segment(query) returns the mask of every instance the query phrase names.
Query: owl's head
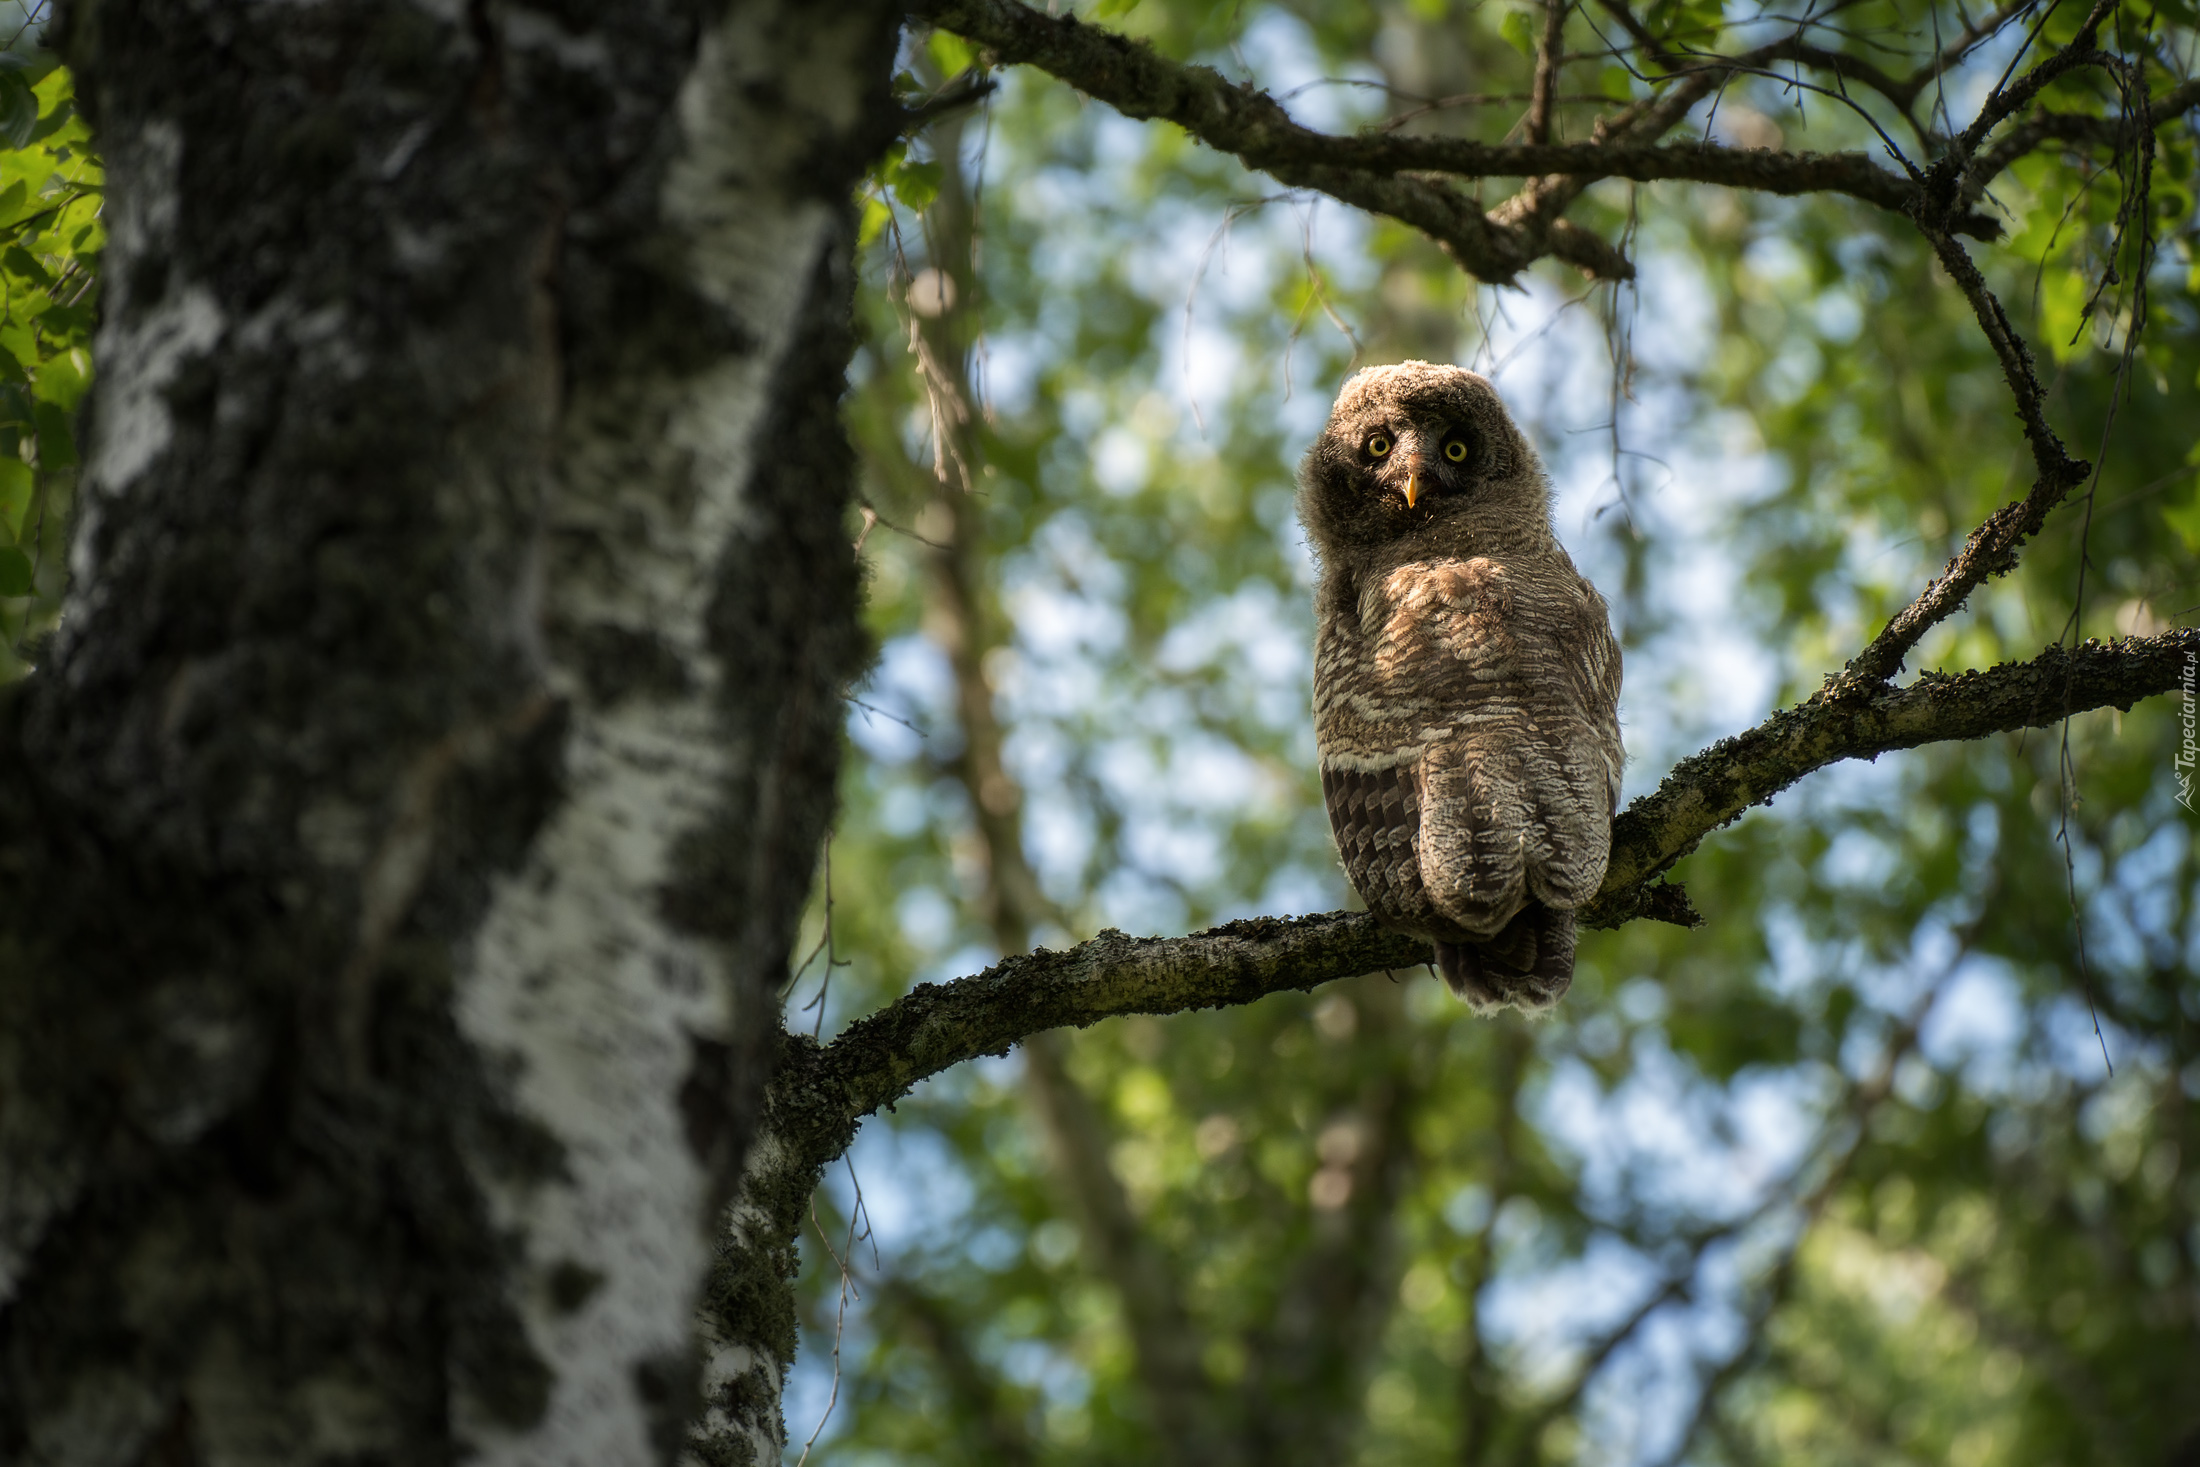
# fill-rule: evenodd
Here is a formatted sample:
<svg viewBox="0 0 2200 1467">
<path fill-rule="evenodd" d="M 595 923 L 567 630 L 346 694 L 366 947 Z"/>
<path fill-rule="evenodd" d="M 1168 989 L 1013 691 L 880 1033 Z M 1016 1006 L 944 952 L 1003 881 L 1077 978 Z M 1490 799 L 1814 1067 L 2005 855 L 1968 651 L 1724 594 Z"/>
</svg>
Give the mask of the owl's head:
<svg viewBox="0 0 2200 1467">
<path fill-rule="evenodd" d="M 1490 542 L 1549 538 L 1549 491 L 1539 461 L 1486 378 L 1457 367 L 1410 361 L 1362 370 L 1344 384 L 1325 429 L 1301 465 L 1300 515 L 1318 552 L 1377 545 L 1411 536 Z"/>
</svg>

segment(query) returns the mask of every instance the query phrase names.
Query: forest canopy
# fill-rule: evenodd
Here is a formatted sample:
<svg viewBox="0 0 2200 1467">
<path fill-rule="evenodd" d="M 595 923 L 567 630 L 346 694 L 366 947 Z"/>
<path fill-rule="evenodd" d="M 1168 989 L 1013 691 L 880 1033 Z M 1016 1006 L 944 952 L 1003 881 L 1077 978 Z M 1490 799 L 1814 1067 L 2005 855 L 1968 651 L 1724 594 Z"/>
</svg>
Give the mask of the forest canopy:
<svg viewBox="0 0 2200 1467">
<path fill-rule="evenodd" d="M 2176 3 L 1718 5 L 1414 0 L 1393 3 L 923 0 L 894 61 L 901 129 L 859 191 L 855 350 L 842 407 L 859 468 L 848 522 L 875 656 L 847 696 L 839 813 L 786 979 L 781 1079 L 766 1124 L 802 1193 L 770 1204 L 800 1229 L 800 1353 L 783 1404 L 791 1454 L 836 1463 L 2188 1463 L 2200 1455 L 2200 864 L 2189 755 L 2200 554 L 2200 282 L 2194 10 Z M 1626 658 L 1627 821 L 1571 994 L 1548 1022 L 1474 1018 L 1353 907 L 1322 810 L 1309 713 L 1312 565 L 1293 511 L 1294 470 L 1341 383 L 1359 366 L 1419 358 L 1487 374 L 1550 466 L 1559 538 L 1610 602 Z M 9 680 L 29 675 L 63 607 L 80 401 L 94 372 L 103 180 L 65 68 L 30 52 L 0 58 L 0 618 Z M 705 1311 L 755 1302 L 715 1285 Z"/>
<path fill-rule="evenodd" d="M 2200 1182 L 2192 1170 L 2200 878 L 2173 698 L 1822 771 L 1713 836 L 1674 870 L 1705 925 L 1638 923 L 1584 939 L 1578 983 L 1550 1024 L 1477 1021 L 1416 970 L 1211 1014 L 1112 1022 L 937 1078 L 863 1133 L 805 1239 L 806 1337 L 788 1428 L 828 1461 L 2168 1461 L 2200 1424 L 2179 1383 L 2200 1364 Z M 1004 5 L 938 5 L 904 43 L 904 91 L 954 106 L 887 159 L 865 201 L 864 341 L 852 375 L 875 670 L 852 706 L 845 804 L 788 1022 L 825 1035 L 920 983 L 977 971 L 999 953 L 1347 904 L 1319 797 L 1307 711 L 1310 565 L 1292 513 L 1293 471 L 1339 383 L 1360 365 L 1422 357 L 1489 373 L 1553 469 L 1560 537 L 1611 601 L 1626 648 L 1627 798 L 1649 794 L 1679 759 L 1819 692 L 2036 472 L 1994 347 L 1903 204 L 1617 175 L 1568 192 L 1583 248 L 1509 274 L 1331 183 L 1313 146 L 1231 155 L 1224 106 L 1097 62 Z M 1772 149 L 1867 159 L 1888 184 L 1925 173 L 1996 87 L 2076 36 L 2081 8 L 1387 5 L 1169 5 L 1080 7 L 1083 20 L 1274 98 L 1295 125 L 1434 168 L 1472 151 L 1604 142 L 1613 115 L 1701 85 L 1659 144 L 1734 169 Z M 2055 80 L 2003 149 L 1961 240 L 2036 355 L 2047 422 L 2093 465 L 2006 576 L 1986 582 L 1905 659 L 1926 679 L 2192 623 L 2200 598 L 2200 367 L 2189 14 L 2099 10 L 2126 69 Z M 2152 154 L 2102 143 L 2140 92 L 2164 98 Z M 1463 185 L 1481 208 L 1518 195 L 1493 177 Z"/>
</svg>

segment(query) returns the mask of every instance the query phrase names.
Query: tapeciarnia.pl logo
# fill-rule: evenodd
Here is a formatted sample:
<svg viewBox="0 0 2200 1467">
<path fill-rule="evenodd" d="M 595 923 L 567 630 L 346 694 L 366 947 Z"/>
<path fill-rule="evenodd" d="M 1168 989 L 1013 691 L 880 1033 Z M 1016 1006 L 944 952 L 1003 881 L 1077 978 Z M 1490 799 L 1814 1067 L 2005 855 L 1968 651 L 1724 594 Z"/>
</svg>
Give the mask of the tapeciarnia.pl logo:
<svg viewBox="0 0 2200 1467">
<path fill-rule="evenodd" d="M 2200 745 L 2196 745 L 2196 722 L 2200 722 L 2200 679 L 2200 654 L 2187 651 L 2180 685 L 2181 697 L 2180 719 L 2181 729 L 2181 746 L 2174 762 L 2173 774 L 2179 789 L 2177 800 L 2189 812 L 2194 810 L 2194 768 L 2200 753 Z"/>
</svg>

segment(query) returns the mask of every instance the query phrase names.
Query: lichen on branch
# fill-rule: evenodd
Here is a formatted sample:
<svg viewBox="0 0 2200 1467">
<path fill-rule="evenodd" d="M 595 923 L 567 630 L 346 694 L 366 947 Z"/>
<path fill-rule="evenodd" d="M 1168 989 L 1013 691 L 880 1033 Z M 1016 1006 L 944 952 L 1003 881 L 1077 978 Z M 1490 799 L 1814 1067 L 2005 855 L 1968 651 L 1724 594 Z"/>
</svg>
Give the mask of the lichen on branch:
<svg viewBox="0 0 2200 1467">
<path fill-rule="evenodd" d="M 794 1151 L 818 1167 L 847 1145 L 859 1118 L 892 1104 L 922 1080 L 982 1054 L 1002 1054 L 1032 1034 L 1133 1014 L 1163 1015 L 1237 1004 L 1367 973 L 1408 970 L 1430 960 L 1425 942 L 1384 928 L 1366 912 L 1335 912 L 1296 918 L 1254 918 L 1179 938 L 1132 938 L 1112 929 L 1065 951 L 1041 950 L 1009 957 L 978 974 L 943 984 L 928 984 L 852 1025 L 828 1046 L 791 1036 L 783 1044 L 773 1112 L 800 1128 Z M 2074 713 L 2131 704 L 2175 686 L 2189 657 L 2200 654 L 2200 630 L 2184 629 L 2153 637 L 2050 648 L 2030 661 L 1952 675 L 1929 674 L 1904 687 L 1840 685 L 1681 762 L 1655 792 L 1635 800 L 1615 823 L 1611 864 L 1601 895 L 1582 915 L 1586 926 L 1612 928 L 1638 918 L 1696 924 L 1684 892 L 1659 878 L 1709 833 L 1830 763 L 2017 729 L 2047 727 Z"/>
<path fill-rule="evenodd" d="M 1491 144 L 1467 138 L 1382 132 L 1336 136 L 1305 127 L 1263 90 L 1231 81 L 1210 67 L 1172 61 L 1139 41 L 1071 17 L 1049 15 L 1016 0 L 916 0 L 911 15 L 971 40 L 998 63 L 1031 65 L 1134 118 L 1172 121 L 1209 146 L 1295 187 L 1307 188 L 1420 229 L 1476 278 L 1503 285 L 1543 255 L 1558 257 L 1600 279 L 1632 279 L 1634 266 L 1611 244 L 1533 204 L 1546 179 L 1566 178 L 1563 203 L 1597 178 L 1692 181 L 1779 195 L 1839 194 L 1914 217 L 1929 203 L 1930 180 L 1892 170 L 1864 152 L 1827 153 L 1656 142 L 1656 138 L 1727 77 L 1758 73 L 1779 60 L 1832 70 L 1838 82 L 1861 81 L 1906 108 L 1950 54 L 1961 55 L 1977 38 L 1961 36 L 1913 78 L 1889 79 L 1855 58 L 1787 36 L 1739 55 L 1672 55 L 1645 43 L 1679 107 L 1620 108 L 1602 122 L 1593 141 L 1553 143 L 1536 134 L 1521 144 Z M 1970 208 L 1994 176 L 2043 141 L 2111 142 L 2129 129 L 2126 119 L 2037 116 L 2019 122 L 1994 146 L 1972 157 L 1992 127 L 2030 104 L 2049 80 L 2098 57 L 2089 42 L 2063 50 L 1992 96 L 1950 156 L 1964 183 L 1935 223 L 1945 233 L 1993 241 L 2002 233 L 1998 220 Z M 1531 180 L 1515 197 L 1486 211 L 1445 179 L 1520 178 Z M 2155 99 L 2148 113 L 2158 127 L 2200 104 L 2200 90 L 2187 83 Z"/>
</svg>

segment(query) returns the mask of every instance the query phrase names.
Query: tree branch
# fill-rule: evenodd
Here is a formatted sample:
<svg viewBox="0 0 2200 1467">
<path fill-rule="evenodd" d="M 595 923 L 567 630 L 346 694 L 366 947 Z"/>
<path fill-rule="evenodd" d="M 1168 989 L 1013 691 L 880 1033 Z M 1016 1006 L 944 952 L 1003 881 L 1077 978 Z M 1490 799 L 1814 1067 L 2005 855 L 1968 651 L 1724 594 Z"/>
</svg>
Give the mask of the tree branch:
<svg viewBox="0 0 2200 1467">
<path fill-rule="evenodd" d="M 1860 83 L 1887 100 L 1919 136 L 1926 136 L 1926 130 L 1918 125 L 1912 113 L 1915 91 L 1908 80 L 1895 78 L 1864 58 L 1812 45 L 1802 39 L 1800 33 L 1782 46 L 1782 56 L 1818 70 L 1831 72 L 1845 86 L 1849 81 Z"/>
<path fill-rule="evenodd" d="M 1978 46 L 1995 35 L 2014 18 L 2034 4 L 2037 0 L 2013 0 L 1967 27 L 1961 35 L 1938 51 L 1935 56 L 1900 84 L 1901 93 L 1907 96 L 1907 105 L 1912 105 L 1925 86 L 1931 84 L 1971 55 Z"/>
<path fill-rule="evenodd" d="M 1530 104 L 1523 133 L 1531 144 L 1549 143 L 1554 104 L 1563 60 L 1563 31 L 1569 0 L 1545 0 L 1545 25 L 1538 52 Z"/>
<path fill-rule="evenodd" d="M 1837 192 L 1898 212 L 1914 212 L 1919 188 L 1861 153 L 1818 154 L 1620 141 L 1664 132 L 1730 68 L 1758 66 L 1790 49 L 1786 41 L 1742 57 L 1708 62 L 1693 74 L 1672 107 L 1657 106 L 1632 125 L 1623 117 L 1610 118 L 1612 141 L 1494 145 L 1453 137 L 1374 133 L 1349 137 L 1326 134 L 1297 124 L 1266 92 L 1231 82 L 1210 68 L 1169 61 L 1142 43 L 1068 17 L 1049 17 L 1015 0 L 917 0 L 912 13 L 986 48 L 1001 62 L 1034 65 L 1132 118 L 1174 121 L 1204 143 L 1290 185 L 1309 188 L 1422 229 L 1476 277 L 1502 284 L 1543 254 L 1553 254 L 1603 278 L 1630 278 L 1633 266 L 1600 239 L 1591 249 L 1579 228 L 1548 221 L 1551 210 L 1487 212 L 1440 180 L 1411 176 L 1435 172 L 1467 178 L 1569 176 L 1566 202 L 1598 177 L 1705 182 L 1785 195 Z M 1998 237 L 1999 223 L 1983 214 L 1951 217 L 1949 229 L 1986 239 Z"/>
<path fill-rule="evenodd" d="M 1027 1035 L 1133 1013 L 1164 1014 L 1249 1003 L 1274 992 L 1310 989 L 1333 979 L 1421 964 L 1431 957 L 1426 942 L 1386 930 L 1369 913 L 1341 912 L 1300 918 L 1253 918 L 1177 939 L 1131 938 L 1112 928 L 1065 952 L 1042 949 L 1004 959 L 981 973 L 942 985 L 924 984 L 893 1004 L 855 1023 L 824 1049 L 799 1036 L 789 1041 L 781 1065 L 822 1103 L 859 1118 L 895 1101 L 923 1079 L 982 1054 L 1004 1055 Z"/>
<path fill-rule="evenodd" d="M 2065 459 L 2052 475 L 2041 477 L 2024 500 L 2009 503 L 1982 522 L 1944 569 L 1910 604 L 1900 611 L 1846 669 L 1844 677 L 1852 681 L 1882 682 L 1897 673 L 1908 653 L 1930 628 L 1958 609 L 1976 587 L 1987 578 L 2014 569 L 2020 545 L 2040 528 L 2049 512 L 2090 471 L 2087 463 Z"/>
<path fill-rule="evenodd" d="M 1994 178 L 2045 142 L 2088 143 L 2113 146 L 2129 135 L 2133 120 L 2125 116 L 2039 111 L 2022 120 L 1977 154 L 1964 176 L 1960 201 L 1967 208 L 1982 194 Z M 2182 84 L 2150 100 L 2147 109 L 2156 128 L 2170 124 L 2200 105 L 2200 79 Z"/>
<path fill-rule="evenodd" d="M 1820 153 L 1736 148 L 1719 145 L 1584 143 L 1494 145 L 1445 136 L 1393 135 L 1327 139 L 1362 167 L 1414 169 L 1472 177 L 1562 173 L 1588 178 L 1614 177 L 1643 182 L 1670 180 L 1710 183 L 1786 196 L 1826 192 L 1843 194 L 1898 213 L 1913 210 L 1920 194 L 1914 182 L 1885 168 L 1861 152 Z M 1998 237 L 1999 223 L 1983 216 L 1964 216 L 1959 232 L 1986 239 Z"/>
<path fill-rule="evenodd" d="M 1942 742 L 1963 741 L 2010 730 L 2051 726 L 2068 714 L 2104 707 L 2126 709 L 2138 700 L 2175 687 L 2189 657 L 2200 653 L 2200 629 L 2187 628 L 2152 637 L 2085 643 L 2075 650 L 2052 646 L 2030 661 L 1952 675 L 1927 673 L 1905 687 L 1845 684 L 1773 715 L 1756 727 L 1682 761 L 1654 793 L 1637 800 L 1615 821 L 1612 856 L 1603 892 L 1581 916 L 1587 926 L 1614 926 L 1637 915 L 1631 904 L 1641 883 L 1655 877 L 1693 850 L 1702 837 L 1818 769 L 1840 761 Z"/>
<path fill-rule="evenodd" d="M 1952 218 L 1971 190 L 1972 163 L 1979 144 L 1998 122 L 2029 105 L 2050 82 L 2080 66 L 2113 63 L 2094 46 L 2098 29 L 2114 0 L 2097 0 L 2070 46 L 2036 64 L 2014 84 L 1997 85 L 1973 121 L 1928 172 L 1915 216 L 1918 227 L 1969 304 L 2001 366 L 2038 474 L 2027 498 L 2003 507 L 1977 528 L 1945 569 L 1850 663 L 1841 678 L 1842 685 L 1879 682 L 1895 674 L 1908 653 L 1931 627 L 1958 609 L 1980 582 L 2014 567 L 2017 549 L 2044 524 L 2047 514 L 2092 471 L 2089 463 L 2072 459 L 2045 416 L 2045 396 L 2027 346 L 1970 255 L 1954 237 Z"/>
<path fill-rule="evenodd" d="M 2038 473 L 2027 498 L 2003 507 L 1978 527 L 1946 568 L 1847 666 L 1842 684 L 1880 682 L 1894 675 L 1908 653 L 1931 627 L 1958 609 L 1982 580 L 2011 570 L 2022 543 L 2038 531 L 2057 504 L 2092 471 L 2090 463 L 2072 459 L 2045 416 L 2045 396 L 2028 347 L 1968 253 L 1953 236 L 1952 214 L 1982 187 L 1972 166 L 1977 146 L 1996 124 L 2029 104 L 2051 81 L 2082 65 L 2114 65 L 2093 43 L 2099 26 L 2112 7 L 2112 0 L 2098 0 L 2070 46 L 2037 64 L 2013 85 L 1997 86 L 1971 124 L 1929 171 L 1915 216 L 1918 227 L 1969 304 L 2001 366 Z M 2165 105 L 2200 103 L 2200 91 L 2187 84 L 2164 96 Z M 2151 149 L 2151 102 L 2140 101 L 2141 142 Z M 2129 197 L 2119 215 L 2119 235 L 2132 201 Z M 2128 129 L 2134 122 L 2126 117 L 2114 125 Z"/>
<path fill-rule="evenodd" d="M 1933 63 L 1906 78 L 1892 77 L 1863 59 L 1809 44 L 1798 34 L 1733 57 L 1672 54 L 1617 0 L 1604 1 L 1650 58 L 1683 84 L 1638 120 L 1621 112 L 1603 120 L 1596 141 L 1560 145 L 1547 141 L 1558 53 L 1548 33 L 1540 50 L 1524 144 L 1489 144 L 1457 137 L 1382 133 L 1338 137 L 1301 126 L 1266 92 L 1231 82 L 1210 68 L 1170 61 L 1142 43 L 1067 16 L 1049 17 L 1016 0 L 916 0 L 911 13 L 986 47 L 998 61 L 1034 65 L 1133 118 L 1174 121 L 1201 141 L 1279 179 L 1414 226 L 1435 241 L 1472 275 L 1499 284 L 1547 254 L 1601 279 L 1631 279 L 1634 267 L 1612 245 L 1554 215 L 1600 178 L 1707 183 L 1785 196 L 1831 192 L 1925 219 L 1945 234 L 1995 240 L 2001 224 L 1972 207 L 1987 181 L 2045 139 L 2112 140 L 2128 125 L 2123 119 L 2048 113 L 2026 119 L 1992 148 L 1979 148 L 1992 129 L 2027 106 L 2058 76 L 2104 59 L 2093 42 L 2110 0 L 2099 0 L 2072 44 L 2036 65 L 2014 84 L 1998 87 L 1934 169 L 1925 188 L 1861 152 L 1821 153 L 1660 144 L 1653 141 L 1726 75 L 1789 59 L 1867 86 L 1908 115 L 1919 92 L 2008 17 L 2004 11 L 1970 29 Z M 1446 183 L 1424 175 L 1531 178 L 1522 195 L 1486 212 Z M 2186 83 L 2160 98 L 2153 114 L 2165 121 L 2200 104 L 2200 84 Z M 1563 17 L 1562 5 L 1547 9 L 1547 32 Z"/>
<path fill-rule="evenodd" d="M 1947 233 L 1920 216 L 1919 225 L 1947 272 L 1967 299 L 2001 365 L 2039 475 L 2027 496 L 1998 510 L 1975 529 L 1939 577 L 1929 583 L 1843 671 L 1844 683 L 1881 682 L 1898 672 L 1905 657 L 1930 628 L 1957 610 L 1981 581 L 2014 568 L 2019 547 L 2042 527 L 2049 512 L 2092 471 L 2089 462 L 2073 459 L 2045 417 L 2045 397 L 2028 348 L 1968 253 Z"/>
<path fill-rule="evenodd" d="M 1140 42 L 1068 17 L 1053 18 L 1014 0 L 917 0 L 910 13 L 984 47 L 1000 61 L 1035 65 L 1133 118 L 1173 121 L 1204 142 L 1289 185 L 1310 188 L 1363 209 L 1411 224 L 1440 245 L 1468 272 L 1496 284 L 1509 281 L 1543 252 L 1532 233 L 1495 225 L 1474 202 L 1444 183 L 1369 167 L 1350 156 L 1355 140 L 1334 138 L 1299 125 L 1265 92 L 1232 83 L 1209 67 L 1171 62 Z M 1631 276 L 1633 267 L 1609 251 L 1598 265 Z"/>
<path fill-rule="evenodd" d="M 925 98 L 902 108 L 897 124 L 900 134 L 908 135 L 966 108 L 976 105 L 999 89 L 996 81 L 974 68 L 947 81 Z"/>
<path fill-rule="evenodd" d="M 1253 918 L 1180 938 L 1132 938 L 1112 929 L 1066 952 L 1040 950 L 1006 959 L 981 973 L 941 985 L 927 984 L 851 1026 L 828 1047 L 796 1035 L 785 1039 L 773 1110 L 796 1145 L 844 1146 L 857 1120 L 899 1099 L 923 1079 L 982 1054 L 1003 1054 L 1030 1034 L 1135 1013 L 1162 1015 L 1238 1004 L 1359 974 L 1416 967 L 1430 960 L 1428 944 L 1384 928 L 1364 911 L 1294 918 Z M 1842 760 L 2054 723 L 2069 713 L 2132 703 L 2176 686 L 2189 656 L 2200 655 L 2200 628 L 2046 652 L 2033 660 L 1955 676 L 1929 674 L 1902 688 L 1874 685 L 1824 692 L 1680 763 L 1655 792 L 1636 801 L 1615 822 L 1610 866 L 1601 896 L 1580 914 L 1588 926 L 1611 927 L 1639 918 L 1682 921 L 1694 915 L 1677 887 L 1652 883 L 1708 834 L 1819 768 Z"/>
<path fill-rule="evenodd" d="M 2047 85 L 2073 69 L 2108 59 L 2096 46 L 2099 27 L 2114 10 L 2117 0 L 2096 0 L 2079 30 L 2066 47 L 2036 64 L 2013 85 L 2000 85 L 1990 94 L 1971 123 L 1951 144 L 1950 158 L 1966 163 L 1993 128 L 2031 103 Z"/>
</svg>

